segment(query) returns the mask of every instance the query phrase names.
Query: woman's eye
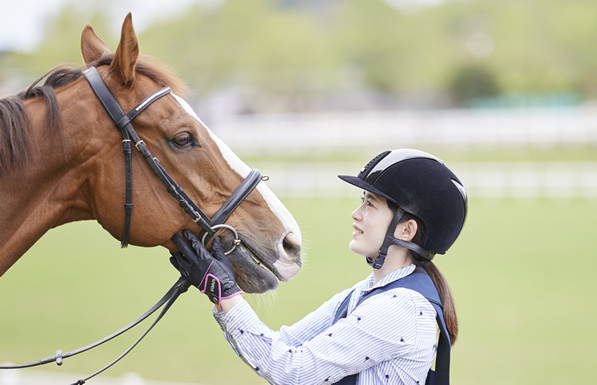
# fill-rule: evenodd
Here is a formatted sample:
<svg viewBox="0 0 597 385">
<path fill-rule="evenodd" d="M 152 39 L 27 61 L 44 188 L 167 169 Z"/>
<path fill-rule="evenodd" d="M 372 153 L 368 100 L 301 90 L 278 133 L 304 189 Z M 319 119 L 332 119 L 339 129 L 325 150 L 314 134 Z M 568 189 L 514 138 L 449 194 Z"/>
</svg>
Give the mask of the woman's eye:
<svg viewBox="0 0 597 385">
<path fill-rule="evenodd" d="M 187 147 L 193 144 L 193 140 L 191 135 L 188 133 L 182 133 L 178 135 L 172 140 L 174 144 L 178 147 L 182 148 Z"/>
</svg>

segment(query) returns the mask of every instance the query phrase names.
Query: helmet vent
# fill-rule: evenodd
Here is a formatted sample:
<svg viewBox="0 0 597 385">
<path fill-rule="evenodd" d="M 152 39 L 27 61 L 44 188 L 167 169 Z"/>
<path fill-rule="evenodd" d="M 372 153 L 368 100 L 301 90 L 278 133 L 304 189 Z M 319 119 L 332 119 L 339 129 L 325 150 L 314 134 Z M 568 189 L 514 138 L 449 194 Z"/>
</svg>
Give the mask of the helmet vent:
<svg viewBox="0 0 597 385">
<path fill-rule="evenodd" d="M 460 183 L 453 179 L 452 178 L 452 183 L 456 186 L 462 197 L 466 205 L 467 202 L 467 194 L 464 188 Z"/>
<path fill-rule="evenodd" d="M 374 158 L 364 167 L 360 170 L 358 177 L 359 178 L 363 180 L 368 176 L 369 172 L 373 169 L 375 165 L 381 161 L 384 158 L 392 152 L 390 151 L 385 151 Z"/>
</svg>

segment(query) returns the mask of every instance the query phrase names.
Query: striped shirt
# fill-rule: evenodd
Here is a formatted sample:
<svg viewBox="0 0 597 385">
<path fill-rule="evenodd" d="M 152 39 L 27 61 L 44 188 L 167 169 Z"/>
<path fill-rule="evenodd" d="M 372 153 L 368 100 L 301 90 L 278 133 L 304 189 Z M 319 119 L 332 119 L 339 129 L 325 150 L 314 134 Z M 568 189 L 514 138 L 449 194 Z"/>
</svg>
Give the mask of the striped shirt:
<svg viewBox="0 0 597 385">
<path fill-rule="evenodd" d="M 358 300 L 373 288 L 385 285 L 408 275 L 416 268 L 413 264 L 390 273 L 373 287 L 373 275 L 336 295 L 302 320 L 291 326 L 283 326 L 279 332 L 274 332 L 261 322 L 248 303 L 244 300 L 226 314 L 214 308 L 214 315 L 229 342 L 237 354 L 270 384 L 287 385 L 333 384 L 349 374 L 360 373 L 357 385 L 384 384 L 424 384 L 435 354 L 437 337 L 436 313 L 430 303 L 419 293 L 405 288 L 396 288 L 369 298 L 355 309 Z M 342 301 L 351 294 L 347 317 L 332 325 L 333 317 Z"/>
</svg>

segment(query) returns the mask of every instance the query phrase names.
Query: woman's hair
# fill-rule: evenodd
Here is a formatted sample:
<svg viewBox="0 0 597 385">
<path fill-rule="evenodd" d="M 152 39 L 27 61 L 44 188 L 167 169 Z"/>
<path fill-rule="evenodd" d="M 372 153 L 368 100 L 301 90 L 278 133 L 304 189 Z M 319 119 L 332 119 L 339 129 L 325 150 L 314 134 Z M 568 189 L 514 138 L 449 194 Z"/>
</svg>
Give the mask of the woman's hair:
<svg viewBox="0 0 597 385">
<path fill-rule="evenodd" d="M 416 253 L 409 250 L 415 261 L 415 265 L 422 266 L 426 271 L 433 282 L 438 292 L 442 305 L 444 317 L 451 344 L 454 345 L 458 334 L 458 321 L 453 299 L 450 289 L 444 276 L 438 268 L 433 262 L 423 258 Z M 399 221 L 400 224 L 411 219 L 415 220 L 417 224 L 417 232 L 410 242 L 420 245 L 425 233 L 425 225 L 421 219 L 412 214 L 405 212 Z M 389 208 L 395 213 L 398 207 L 397 205 L 390 201 L 387 201 Z"/>
</svg>

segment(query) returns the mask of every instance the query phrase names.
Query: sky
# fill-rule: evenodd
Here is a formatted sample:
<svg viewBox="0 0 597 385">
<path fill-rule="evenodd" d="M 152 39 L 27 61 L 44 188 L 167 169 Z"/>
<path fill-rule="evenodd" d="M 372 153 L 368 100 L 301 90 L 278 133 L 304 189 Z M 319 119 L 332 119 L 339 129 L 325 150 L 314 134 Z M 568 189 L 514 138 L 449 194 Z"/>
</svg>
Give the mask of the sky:
<svg viewBox="0 0 597 385">
<path fill-rule="evenodd" d="M 15 50 L 27 52 L 33 50 L 40 39 L 43 32 L 43 25 L 47 19 L 69 4 L 97 4 L 98 0 L 0 0 L 1 7 L 0 18 L 0 52 L 6 50 Z M 113 16 L 115 30 L 118 31 L 124 18 L 128 12 L 132 12 L 136 31 L 141 31 L 158 18 L 182 12 L 192 3 L 203 3 L 206 7 L 217 6 L 227 0 L 99 0 L 109 8 Z M 420 9 L 436 5 L 444 0 L 381 0 L 402 12 L 415 12 Z"/>
<path fill-rule="evenodd" d="M 63 7 L 69 4 L 97 4 L 97 0 L 0 0 L 1 5 L 0 20 L 0 51 L 7 50 L 29 51 L 35 48 L 42 35 L 44 22 Z M 117 0 L 115 1 L 104 1 L 114 16 L 116 31 L 128 12 L 132 12 L 136 30 L 140 31 L 158 18 L 167 14 L 181 12 L 192 3 L 198 0 Z M 217 0 L 202 0 L 207 3 L 217 3 Z"/>
</svg>

